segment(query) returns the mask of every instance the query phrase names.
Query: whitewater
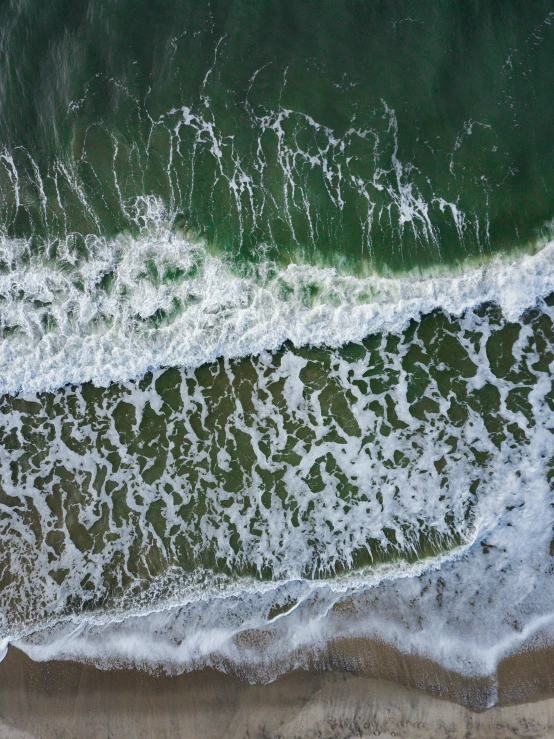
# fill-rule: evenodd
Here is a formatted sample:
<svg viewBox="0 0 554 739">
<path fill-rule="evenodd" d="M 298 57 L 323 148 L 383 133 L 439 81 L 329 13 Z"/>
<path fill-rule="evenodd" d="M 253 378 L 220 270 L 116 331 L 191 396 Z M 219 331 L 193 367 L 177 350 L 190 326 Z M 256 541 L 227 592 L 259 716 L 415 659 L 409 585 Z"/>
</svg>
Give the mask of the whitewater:
<svg viewBox="0 0 554 739">
<path fill-rule="evenodd" d="M 352 278 L 333 270 L 302 266 L 238 276 L 218 259 L 198 252 L 204 247 L 165 233 L 165 241 L 140 240 L 79 272 L 85 289 L 71 293 L 73 276 L 56 284 L 41 271 L 7 306 L 28 329 L 3 340 L 4 389 L 17 394 L 15 404 L 4 404 L 2 449 L 3 503 L 3 532 L 20 531 L 12 546 L 12 584 L 4 588 L 4 648 L 12 642 L 35 659 L 89 659 L 102 666 L 131 665 L 180 671 L 210 665 L 236 672 L 251 680 L 271 680 L 284 671 L 322 660 L 329 644 L 356 637 L 383 640 L 405 652 L 420 653 L 461 674 L 491 675 L 502 657 L 532 640 L 549 644 L 554 611 L 548 586 L 553 518 L 548 470 L 553 456 L 551 394 L 551 342 L 552 242 L 533 254 L 495 260 L 453 275 Z M 60 465 L 78 480 L 97 479 L 110 458 L 99 500 L 84 491 L 78 518 L 88 528 L 98 519 L 98 500 L 109 502 L 112 537 L 100 550 L 79 544 L 32 554 L 37 529 L 5 503 L 22 496 L 37 509 L 43 540 L 60 525 L 45 493 L 53 494 Z M 263 504 L 263 477 L 214 431 L 206 439 L 193 421 L 197 412 L 207 431 L 213 403 L 229 395 L 236 408 L 222 422 L 229 440 L 240 428 L 250 439 L 258 465 L 275 475 L 282 466 L 288 491 L 303 511 L 296 522 L 286 503 Z M 71 603 L 87 581 L 96 596 L 106 589 L 106 566 L 122 547 L 131 569 L 137 525 L 166 551 L 165 572 L 147 572 L 153 544 L 141 544 L 145 572 L 107 597 L 106 605 L 90 610 Z M 209 545 L 232 571 L 200 565 L 187 573 L 170 560 L 182 525 L 175 503 L 207 495 L 209 509 L 184 527 L 196 557 Z M 493 412 L 504 418 L 504 433 L 492 422 L 488 407 L 474 405 L 465 421 L 448 415 L 454 396 L 441 385 L 440 374 L 455 355 L 451 368 L 472 394 L 494 387 Z M 158 451 L 146 466 L 131 442 L 150 416 L 167 436 L 182 420 L 188 428 L 171 443 L 160 474 Z M 439 346 L 424 398 L 437 405 L 418 412 L 411 396 L 407 359 L 416 347 L 430 351 Z M 356 418 L 349 426 L 346 409 L 333 418 L 310 371 L 322 360 L 314 346 L 323 345 L 331 363 L 325 374 Z M 135 279 L 149 257 L 160 274 L 167 265 L 184 269 L 192 255 L 202 266 L 178 287 Z M 148 317 L 191 289 L 200 299 L 166 325 L 144 327 L 136 312 Z M 58 324 L 47 334 L 30 331 L 43 307 L 29 308 L 42 298 L 51 314 L 66 315 L 72 297 L 79 320 Z M 104 491 L 106 479 L 126 496 L 138 518 L 133 526 L 121 519 Z M 246 475 L 230 509 L 225 474 L 237 453 Z M 322 474 L 324 497 L 316 500 L 305 482 L 324 455 L 336 461 Z M 48 441 L 37 468 L 16 438 L 33 448 L 29 420 Z M 441 353 L 441 315 L 468 356 Z M 187 480 L 186 465 L 197 466 L 207 453 L 213 456 L 206 469 L 208 489 Z M 354 552 L 369 539 L 378 542 L 366 564 L 352 569 Z M 517 324 L 519 336 L 491 356 L 490 343 Z M 533 377 L 525 406 L 517 399 L 518 371 Z M 154 501 L 163 501 L 165 525 L 159 530 L 147 510 Z M 202 372 L 206 361 L 213 377 L 227 378 L 214 397 Z M 99 387 L 92 418 L 87 408 L 92 396 L 79 388 L 89 380 Z M 116 272 L 108 297 L 97 285 L 106 272 Z M 235 385 L 245 361 L 254 373 L 248 385 Z M 245 566 L 272 573 L 268 583 L 240 570 Z M 421 548 L 421 531 L 437 543 L 436 554 Z M 76 519 L 65 519 L 63 539 L 69 544 Z M 340 480 L 348 480 L 356 494 L 343 500 Z M 120 419 L 123 405 L 133 414 L 126 427 Z M 311 302 L 306 300 L 306 285 L 319 285 Z M 301 436 L 299 429 L 313 428 L 314 441 Z M 385 410 L 385 420 L 373 405 L 376 398 Z M 430 321 L 436 338 L 424 337 Z M 507 355 L 515 370 L 501 367 Z M 25 613 L 16 605 L 24 593 Z M 283 299 L 282 281 L 291 286 Z M 285 383 L 275 397 L 275 382 Z"/>
<path fill-rule="evenodd" d="M 213 255 L 204 242 L 191 240 L 189 234 L 169 228 L 161 202 L 149 202 L 150 224 L 139 239 L 124 235 L 112 240 L 91 235 L 86 239 L 87 258 L 79 260 L 71 248 L 71 240 L 57 244 L 57 260 L 45 260 L 42 251 L 34 258 L 28 241 L 3 238 L 0 244 L 0 259 L 6 267 L 0 277 L 2 343 L 0 347 L 0 393 L 37 392 L 90 381 L 98 386 L 138 378 L 148 371 L 165 366 L 197 367 L 220 357 L 231 359 L 275 350 L 289 340 L 298 347 L 308 344 L 335 347 L 381 332 L 402 332 L 411 321 L 440 308 L 455 316 L 486 302 L 499 304 L 507 320 L 514 321 L 554 290 L 554 241 L 536 247 L 536 253 L 490 258 L 485 263 L 447 269 L 443 267 L 398 277 L 371 275 L 364 278 L 341 273 L 335 269 L 293 263 L 284 268 L 264 261 L 241 268 L 221 256 Z"/>
</svg>

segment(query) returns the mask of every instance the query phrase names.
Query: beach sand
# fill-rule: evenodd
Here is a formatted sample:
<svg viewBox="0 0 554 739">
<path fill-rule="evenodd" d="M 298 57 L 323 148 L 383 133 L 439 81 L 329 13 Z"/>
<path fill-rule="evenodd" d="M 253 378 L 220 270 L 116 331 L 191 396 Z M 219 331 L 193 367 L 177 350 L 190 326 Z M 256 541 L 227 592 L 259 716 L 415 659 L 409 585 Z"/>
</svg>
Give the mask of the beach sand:
<svg viewBox="0 0 554 739">
<path fill-rule="evenodd" d="M 342 671 L 294 671 L 267 685 L 252 685 L 234 676 L 208 669 L 176 676 L 154 675 L 136 670 L 103 670 L 75 662 L 32 662 L 25 654 L 11 647 L 0 667 L 0 739 L 140 739 L 147 737 L 197 739 L 316 739 L 345 739 L 349 737 L 371 737 L 413 739 L 525 738 L 554 737 L 554 697 L 546 697 L 551 692 L 554 651 L 528 651 L 504 661 L 499 668 L 498 705 L 480 712 L 443 697 L 478 697 L 484 689 L 483 680 L 472 687 L 471 680 L 452 675 L 415 658 L 408 659 L 381 645 L 383 661 L 389 660 L 388 675 L 396 658 L 400 669 L 396 682 Z M 351 650 L 360 650 L 360 643 L 350 643 Z M 414 686 L 426 684 L 428 693 Z"/>
</svg>

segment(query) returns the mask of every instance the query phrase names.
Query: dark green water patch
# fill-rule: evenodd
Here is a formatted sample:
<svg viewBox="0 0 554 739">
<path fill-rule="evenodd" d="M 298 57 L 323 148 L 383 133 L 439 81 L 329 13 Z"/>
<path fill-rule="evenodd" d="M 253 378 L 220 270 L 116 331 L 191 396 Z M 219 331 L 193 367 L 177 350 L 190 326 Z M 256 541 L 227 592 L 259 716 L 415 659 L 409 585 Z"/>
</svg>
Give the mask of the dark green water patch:
<svg viewBox="0 0 554 739">
<path fill-rule="evenodd" d="M 204 237 L 213 248 L 247 264 L 267 256 L 281 264 L 300 262 L 330 264 L 355 273 L 371 267 L 396 271 L 445 263 L 454 264 L 534 243 L 547 236 L 554 209 L 551 183 L 554 170 L 554 5 L 548 0 L 523 5 L 515 0 L 424 2 L 273 2 L 249 2 L 164 0 L 157 2 L 118 0 L 108 6 L 98 0 L 56 0 L 46 5 L 37 1 L 5 5 L 0 11 L 3 63 L 0 73 L 0 230 L 6 236 L 31 239 L 34 252 L 71 236 L 76 248 L 87 252 L 87 235 L 136 234 L 162 225 Z"/>
</svg>

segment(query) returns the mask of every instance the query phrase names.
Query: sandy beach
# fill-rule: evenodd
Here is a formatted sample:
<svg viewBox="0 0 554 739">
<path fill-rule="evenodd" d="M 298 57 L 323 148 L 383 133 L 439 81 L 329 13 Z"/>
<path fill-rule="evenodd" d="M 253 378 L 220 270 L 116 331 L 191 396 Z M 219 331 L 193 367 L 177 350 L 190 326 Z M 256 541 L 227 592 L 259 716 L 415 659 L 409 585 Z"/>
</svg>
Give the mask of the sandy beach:
<svg viewBox="0 0 554 739">
<path fill-rule="evenodd" d="M 546 697 L 552 682 L 552 652 L 527 652 L 504 661 L 499 670 L 498 705 L 480 712 L 438 695 L 477 696 L 484 686 L 451 675 L 450 679 L 433 665 L 397 657 L 404 667 L 403 677 L 393 681 L 335 670 L 322 672 L 292 672 L 267 685 L 251 685 L 235 676 L 209 670 L 175 676 L 153 675 L 138 670 L 100 670 L 92 666 L 68 662 L 35 663 L 13 647 L 0 665 L 0 739 L 138 739 L 143 737 L 201 739 L 269 738 L 290 739 L 369 737 L 415 739 L 524 738 L 554 737 L 554 697 Z M 389 677 L 394 660 L 389 652 Z M 428 692 L 418 689 L 415 684 L 427 685 Z M 530 702 L 512 702 L 528 698 Z"/>
</svg>

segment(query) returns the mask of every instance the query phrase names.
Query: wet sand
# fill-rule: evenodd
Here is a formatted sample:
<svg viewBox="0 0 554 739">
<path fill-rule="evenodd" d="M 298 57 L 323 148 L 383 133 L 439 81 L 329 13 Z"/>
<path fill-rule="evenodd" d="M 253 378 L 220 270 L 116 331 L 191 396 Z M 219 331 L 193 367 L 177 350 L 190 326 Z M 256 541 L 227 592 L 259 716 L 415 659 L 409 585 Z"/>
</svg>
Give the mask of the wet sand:
<svg viewBox="0 0 554 739">
<path fill-rule="evenodd" d="M 153 675 L 135 670 L 100 670 L 91 666 L 69 662 L 35 663 L 13 647 L 0 665 L 0 739 L 134 739 L 154 737 L 158 739 L 271 739 L 345 739 L 349 737 L 401 737 L 405 739 L 493 739 L 554 737 L 554 697 L 545 697 L 548 690 L 552 694 L 554 651 L 530 651 L 504 661 L 499 669 L 498 706 L 478 712 L 444 697 L 473 698 L 490 694 L 485 684 L 446 674 L 431 664 L 396 655 L 404 677 L 395 682 L 337 670 L 323 672 L 295 671 L 268 685 L 251 685 L 235 676 L 209 670 L 175 676 Z M 388 671 L 390 676 L 394 659 L 390 650 Z M 534 701 L 505 704 L 532 697 Z M 361 644 L 350 644 L 352 651 L 360 648 Z M 415 685 L 426 685 L 427 693 Z"/>
</svg>

